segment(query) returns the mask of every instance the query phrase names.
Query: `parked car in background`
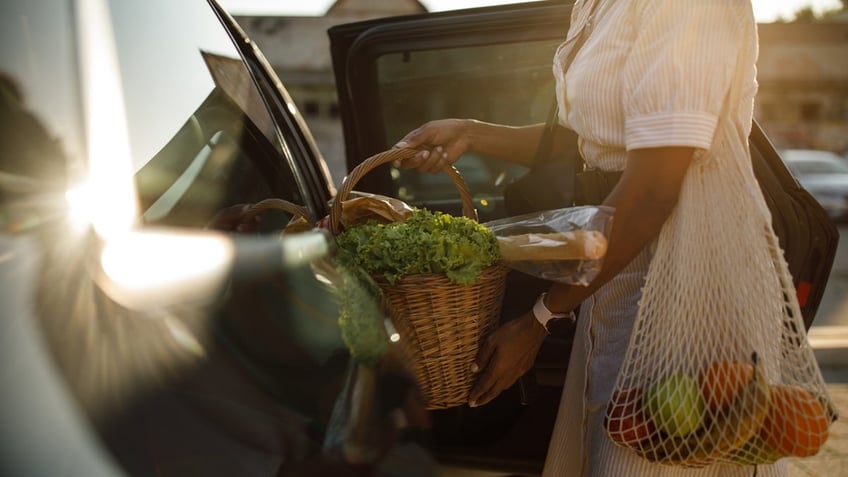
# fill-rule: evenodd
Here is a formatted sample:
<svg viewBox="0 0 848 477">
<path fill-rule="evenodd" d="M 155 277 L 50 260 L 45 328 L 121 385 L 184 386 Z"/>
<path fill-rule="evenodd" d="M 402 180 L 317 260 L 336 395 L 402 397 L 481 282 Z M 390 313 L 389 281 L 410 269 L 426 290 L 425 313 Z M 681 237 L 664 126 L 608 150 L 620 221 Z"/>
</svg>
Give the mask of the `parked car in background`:
<svg viewBox="0 0 848 477">
<path fill-rule="evenodd" d="M 11 0 L 3 3 L 0 19 L 4 40 L 0 52 L 0 333 L 0 475 L 382 475 L 435 475 L 435 464 L 526 475 L 540 473 L 557 411 L 574 333 L 570 324 L 556 324 L 529 373 L 488 405 L 422 412 L 403 364 L 381 367 L 364 383 L 360 380 L 338 326 L 338 281 L 326 266 L 332 240 L 318 228 L 281 238 L 279 231 L 296 219 L 312 224 L 327 216 L 335 188 L 304 117 L 259 50 L 215 0 Z M 329 31 L 343 126 L 347 169 L 392 146 L 406 131 L 436 117 L 471 117 L 510 124 L 543 123 L 554 95 L 550 62 L 569 25 L 571 1 L 544 1 L 374 20 L 335 27 Z M 359 190 L 399 198 L 414 206 L 460 214 L 462 200 L 446 175 L 424 175 L 387 164 L 370 172 L 356 185 Z M 503 187 L 525 171 L 477 155 L 458 162 L 482 221 L 504 218 Z M 527 310 L 547 284 L 516 273 L 509 276 L 502 314 L 508 320 Z M 233 222 L 250 204 L 281 199 L 297 208 L 264 212 L 260 222 Z M 751 137 L 751 152 L 775 159 L 776 152 L 756 122 Z"/>
<path fill-rule="evenodd" d="M 780 152 L 781 157 L 803 187 L 808 190 L 827 211 L 832 218 L 838 222 L 848 221 L 848 159 L 830 151 L 810 149 L 785 149 Z"/>
</svg>

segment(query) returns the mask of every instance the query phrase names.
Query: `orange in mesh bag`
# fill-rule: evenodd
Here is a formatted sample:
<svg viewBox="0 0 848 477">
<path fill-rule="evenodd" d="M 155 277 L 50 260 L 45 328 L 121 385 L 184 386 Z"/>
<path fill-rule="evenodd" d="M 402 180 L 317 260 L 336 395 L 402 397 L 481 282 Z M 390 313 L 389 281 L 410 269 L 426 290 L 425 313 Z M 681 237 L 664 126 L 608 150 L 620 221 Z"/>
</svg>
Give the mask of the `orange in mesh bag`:
<svg viewBox="0 0 848 477">
<path fill-rule="evenodd" d="M 766 445 L 780 455 L 786 455 L 802 457 L 815 455 L 827 439 L 829 423 L 828 414 L 822 401 L 812 393 L 801 387 L 781 385 L 772 388 L 769 412 L 759 432 L 759 436 L 764 440 Z"/>
<path fill-rule="evenodd" d="M 744 465 L 771 463 L 786 456 L 804 457 L 816 454 L 823 446 L 836 415 L 808 341 L 793 283 L 761 196 L 748 193 L 755 182 L 752 171 L 743 162 L 704 154 L 694 161 L 685 180 L 677 206 L 659 235 L 627 350 L 605 416 L 606 433 L 612 441 L 653 462 L 672 466 L 703 467 L 718 463 Z M 744 150 L 735 157 L 746 158 Z"/>
</svg>

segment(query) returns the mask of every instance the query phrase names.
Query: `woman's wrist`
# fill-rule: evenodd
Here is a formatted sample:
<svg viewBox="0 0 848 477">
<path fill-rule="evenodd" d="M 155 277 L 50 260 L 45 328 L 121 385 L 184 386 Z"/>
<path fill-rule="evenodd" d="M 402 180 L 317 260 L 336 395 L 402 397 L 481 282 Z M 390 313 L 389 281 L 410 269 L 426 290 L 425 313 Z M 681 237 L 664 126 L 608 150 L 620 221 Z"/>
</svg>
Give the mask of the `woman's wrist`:
<svg viewBox="0 0 848 477">
<path fill-rule="evenodd" d="M 479 153 L 481 152 L 485 152 L 486 147 L 484 146 L 490 141 L 487 137 L 487 130 L 494 125 L 475 119 L 463 119 L 463 131 L 468 143 L 468 150 Z"/>
<path fill-rule="evenodd" d="M 476 153 L 527 166 L 531 165 L 539 139 L 542 125 L 516 126 L 501 124 L 491 123 L 474 119 L 467 119 L 463 127 L 469 150 L 472 150 Z"/>
<path fill-rule="evenodd" d="M 542 293 L 537 299 L 531 311 L 531 313 L 536 321 L 549 333 L 549 322 L 556 320 L 567 320 L 573 322 L 577 319 L 573 309 L 566 312 L 552 311 L 548 304 L 546 303 L 547 293 Z"/>
<path fill-rule="evenodd" d="M 543 293 L 543 303 L 552 313 L 559 314 L 566 314 L 576 309 L 585 297 L 579 293 L 586 287 L 580 287 L 576 288 L 566 284 L 556 283 L 545 293 Z"/>
<path fill-rule="evenodd" d="M 528 328 L 538 335 L 540 340 L 542 340 L 551 333 L 548 328 L 537 319 L 532 309 L 531 308 L 522 318 L 526 323 Z"/>
</svg>

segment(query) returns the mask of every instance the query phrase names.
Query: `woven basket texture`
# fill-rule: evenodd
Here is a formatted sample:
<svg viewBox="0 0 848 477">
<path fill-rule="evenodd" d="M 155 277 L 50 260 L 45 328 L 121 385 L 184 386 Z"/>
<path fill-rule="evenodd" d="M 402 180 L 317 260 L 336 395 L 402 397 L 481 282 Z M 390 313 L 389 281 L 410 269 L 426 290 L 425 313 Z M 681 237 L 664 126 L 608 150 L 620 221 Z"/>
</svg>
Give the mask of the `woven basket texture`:
<svg viewBox="0 0 848 477">
<path fill-rule="evenodd" d="M 374 280 L 382 290 L 394 325 L 400 336 L 402 348 L 410 359 L 427 408 L 432 410 L 449 408 L 465 404 L 475 377 L 470 370 L 481 343 L 498 325 L 508 268 L 498 263 L 483 270 L 477 280 L 469 285 L 454 284 L 443 274 L 408 275 L 392 284 L 382 277 L 375 276 Z M 340 223 L 341 205 L 361 177 L 380 165 L 410 157 L 418 151 L 407 149 L 392 149 L 372 156 L 361 163 L 345 178 L 331 208 L 329 224 L 331 233 L 338 234 L 344 226 Z M 448 166 L 442 171 L 448 175 L 459 192 L 463 206 L 463 215 L 476 221 L 477 217 L 470 192 L 464 180 L 453 166 Z"/>
</svg>

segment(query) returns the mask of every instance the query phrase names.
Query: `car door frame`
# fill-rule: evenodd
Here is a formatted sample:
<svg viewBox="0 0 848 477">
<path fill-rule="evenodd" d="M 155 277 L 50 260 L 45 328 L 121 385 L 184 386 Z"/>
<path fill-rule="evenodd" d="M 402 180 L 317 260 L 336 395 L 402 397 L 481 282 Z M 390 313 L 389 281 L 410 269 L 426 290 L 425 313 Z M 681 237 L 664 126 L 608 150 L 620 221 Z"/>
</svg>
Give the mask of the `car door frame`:
<svg viewBox="0 0 848 477">
<path fill-rule="evenodd" d="M 266 104 L 266 108 L 275 124 L 281 142 L 284 146 L 284 158 L 294 172 L 304 204 L 310 215 L 309 220 L 314 223 L 329 212 L 329 200 L 336 194 L 328 168 L 304 119 L 291 96 L 262 52 L 230 14 L 215 0 L 207 0 L 234 43 L 246 65 Z"/>
<path fill-rule="evenodd" d="M 386 148 L 384 118 L 380 117 L 379 90 L 377 85 L 376 58 L 383 54 L 399 52 L 548 38 L 567 27 L 572 2 L 563 0 L 538 2 L 388 18 L 335 26 L 328 31 L 331 41 L 331 50 L 349 170 L 369 156 Z M 550 398 L 558 393 L 539 393 L 539 389 L 550 391 L 563 383 L 571 339 L 567 331 L 560 336 L 555 333 L 545 342 L 536 361 L 531 388 L 536 387 L 522 416 L 524 423 L 506 434 L 488 450 L 464 444 L 459 440 L 445 443 L 436 435 L 435 452 L 442 462 L 468 467 L 526 474 L 540 474 L 545 452 L 524 452 L 502 445 L 545 446 L 547 437 L 556 415 L 556 401 Z M 777 152 L 755 120 L 749 138 L 752 153 L 768 161 L 779 160 Z M 393 194 L 389 170 L 372 173 L 358 184 L 360 189 L 376 193 Z M 462 423 L 474 410 L 461 409 L 451 417 Z M 515 302 L 512 311 L 531 304 Z M 755 167 L 762 168 L 761 161 L 755 161 Z"/>
</svg>

